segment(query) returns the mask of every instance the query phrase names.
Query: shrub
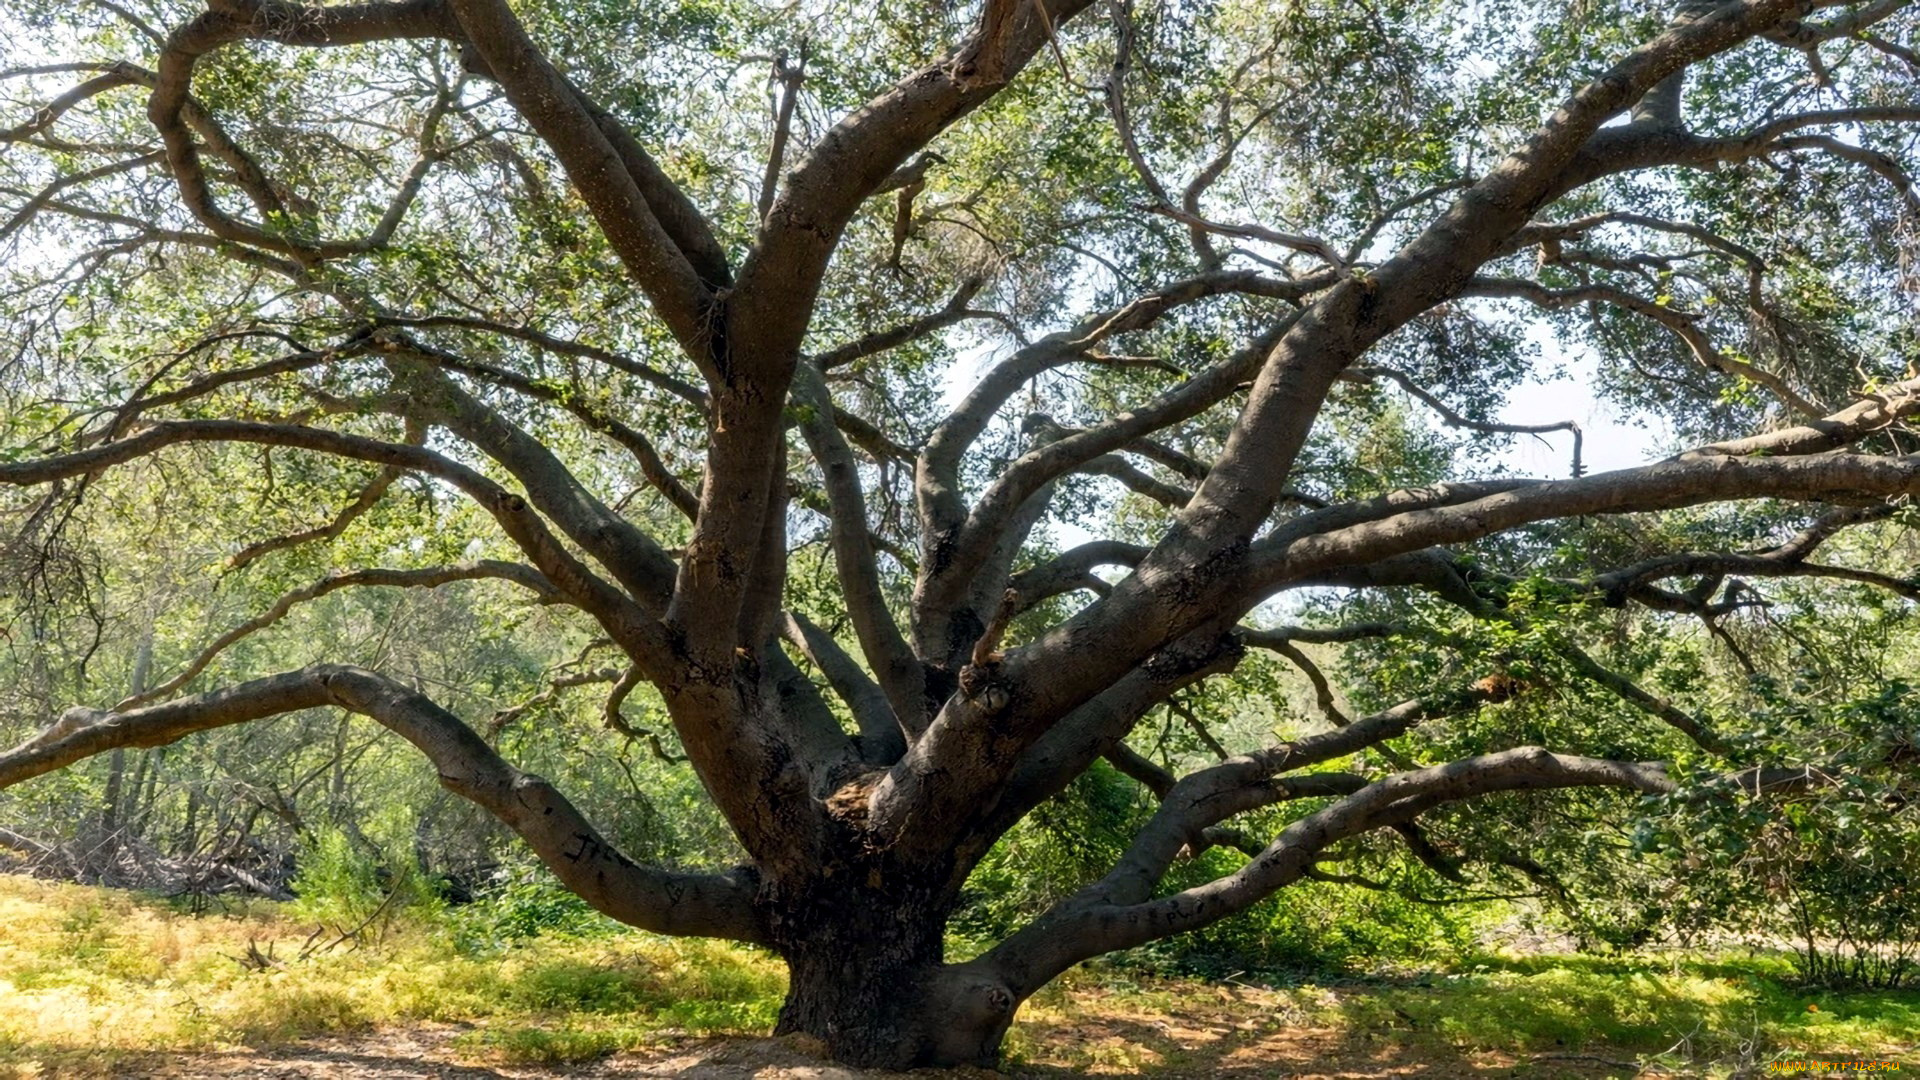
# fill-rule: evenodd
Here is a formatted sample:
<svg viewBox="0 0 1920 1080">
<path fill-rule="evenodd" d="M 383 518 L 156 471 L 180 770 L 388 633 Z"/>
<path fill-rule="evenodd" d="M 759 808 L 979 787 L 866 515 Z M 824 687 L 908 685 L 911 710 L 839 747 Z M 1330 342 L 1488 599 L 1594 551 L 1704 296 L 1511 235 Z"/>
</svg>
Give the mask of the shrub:
<svg viewBox="0 0 1920 1080">
<path fill-rule="evenodd" d="M 297 899 L 291 908 L 296 917 L 332 925 L 343 931 L 352 931 L 410 908 L 425 914 L 440 906 L 438 889 L 409 851 L 369 850 L 368 844 L 357 844 L 343 831 L 329 825 L 304 836 L 291 887 Z"/>
<path fill-rule="evenodd" d="M 473 902 L 447 911 L 444 922 L 455 948 L 467 956 L 491 953 L 540 936 L 603 937 L 622 932 L 621 925 L 596 911 L 585 901 L 567 889 L 542 868 L 524 865 L 499 872 L 492 883 L 476 892 Z"/>
</svg>

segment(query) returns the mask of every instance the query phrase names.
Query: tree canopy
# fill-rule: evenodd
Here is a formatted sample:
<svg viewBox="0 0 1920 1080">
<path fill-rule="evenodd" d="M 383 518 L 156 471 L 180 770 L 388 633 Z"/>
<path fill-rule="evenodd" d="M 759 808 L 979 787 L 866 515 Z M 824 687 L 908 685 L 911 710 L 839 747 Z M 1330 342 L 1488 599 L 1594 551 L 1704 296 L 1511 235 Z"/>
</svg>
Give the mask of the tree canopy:
<svg viewBox="0 0 1920 1080">
<path fill-rule="evenodd" d="M 9 8 L 0 156 L 0 401 L 9 645 L 46 703 L 109 642 L 145 634 L 132 672 L 68 682 L 73 707 L 0 758 L 0 787 L 110 752 L 278 716 L 339 708 L 390 728 L 597 908 L 641 928 L 766 944 L 793 972 L 782 1028 L 818 1034 L 841 1059 L 895 1065 L 992 1060 L 1018 1004 L 1075 962 L 1215 924 L 1384 836 L 1447 880 L 1476 864 L 1555 887 L 1594 865 L 1525 824 L 1557 805 L 1620 818 L 1644 795 L 1706 818 L 1799 799 L 1896 811 L 1913 792 L 1914 699 L 1883 673 L 1910 640 L 1920 389 L 1917 5 L 1906 0 L 1635 3 L 990 0 L 962 6 L 663 2 L 26 0 Z M 735 867 L 682 867 L 622 850 L 553 784 L 509 762 L 500 733 L 420 666 L 383 671 L 349 630 L 276 654 L 252 648 L 310 606 L 351 591 L 463 588 L 497 585 L 473 617 L 515 625 L 535 606 L 586 650 L 551 687 L 606 686 L 605 723 L 688 765 L 738 847 Z M 1089 772 L 1114 768 L 1157 800 L 1112 864 L 977 958 L 947 963 L 941 932 L 995 841 Z M 1661 461 L 1595 473 L 1572 418 L 1506 416 L 1507 396 L 1572 364 L 1613 406 L 1673 440 Z M 1564 476 L 1510 476 L 1506 447 L 1539 436 L 1566 451 Z M 1270 658 L 1303 678 L 1315 716 L 1286 718 Z M 1217 731 L 1209 694 L 1282 721 Z M 1196 740 L 1179 755 L 1151 737 L 1156 716 Z"/>
</svg>

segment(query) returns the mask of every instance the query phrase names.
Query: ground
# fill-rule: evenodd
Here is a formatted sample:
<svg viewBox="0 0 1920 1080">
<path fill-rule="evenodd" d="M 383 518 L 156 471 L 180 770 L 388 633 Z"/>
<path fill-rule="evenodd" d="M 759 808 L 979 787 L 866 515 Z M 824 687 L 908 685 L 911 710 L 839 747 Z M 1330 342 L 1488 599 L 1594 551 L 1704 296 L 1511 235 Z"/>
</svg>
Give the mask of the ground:
<svg viewBox="0 0 1920 1080">
<path fill-rule="evenodd" d="M 757 950 L 578 926 L 519 937 L 476 908 L 380 917 L 361 928 L 351 913 L 243 903 L 192 913 L 173 901 L 0 875 L 0 1079 L 73 1076 L 392 1080 L 403 1078 L 685 1077 L 715 1080 L 822 1080 L 886 1075 L 847 1071 L 822 1060 L 805 1039 L 766 1039 L 784 982 L 778 963 Z M 1785 957 L 1747 954 L 1596 957 L 1486 953 L 1442 971 L 1184 979 L 1113 964 L 1075 971 L 1025 1005 L 1006 1045 L 1007 1072 L 1014 1077 L 1545 1077 L 1766 1075 L 1769 1063 L 1835 1057 L 1898 1062 L 1920 1073 L 1920 991 L 1836 992 L 1795 987 Z"/>
<path fill-rule="evenodd" d="M 434 1025 L 313 1039 L 259 1050 L 142 1055 L 115 1060 L 110 1075 L 141 1080 L 349 1080 L 530 1080 L 553 1077 L 604 1078 L 682 1077 L 692 1080 L 860 1080 L 910 1076 L 918 1080 L 980 1080 L 1001 1075 L 1036 1079 L 1082 1075 L 1170 1077 L 1298 1077 L 1307 1080 L 1391 1077 L 1452 1078 L 1644 1075 L 1637 1063 L 1588 1054 L 1542 1054 L 1524 1058 L 1502 1053 L 1466 1053 L 1384 1039 L 1371 1048 L 1330 1027 L 1291 1026 L 1269 1031 L 1251 1020 L 1223 1026 L 1210 1017 L 1104 1017 L 1046 1034 L 1034 1059 L 997 1074 L 982 1070 L 923 1070 L 910 1074 L 845 1069 L 822 1060 L 805 1038 L 697 1038 L 678 1046 L 554 1066 L 477 1063 L 460 1048 L 461 1025 Z M 1110 1055 L 1116 1064 L 1086 1068 L 1046 1062 L 1083 1055 Z"/>
</svg>

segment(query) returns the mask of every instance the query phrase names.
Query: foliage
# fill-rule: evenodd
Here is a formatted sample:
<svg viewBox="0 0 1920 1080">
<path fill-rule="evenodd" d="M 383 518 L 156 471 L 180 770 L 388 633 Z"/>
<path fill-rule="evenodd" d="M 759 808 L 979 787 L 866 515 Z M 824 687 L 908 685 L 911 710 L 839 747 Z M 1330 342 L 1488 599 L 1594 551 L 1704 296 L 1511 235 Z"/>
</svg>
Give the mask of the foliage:
<svg viewBox="0 0 1920 1080">
<path fill-rule="evenodd" d="M 1858 697 L 1811 705 L 1765 680 L 1757 690 L 1761 703 L 1746 738 L 1783 756 L 1825 739 L 1832 745 L 1831 761 L 1848 765 L 1848 786 L 1836 795 L 1769 809 L 1708 803 L 1685 807 L 1642 845 L 1648 857 L 1675 859 L 1688 870 L 1680 895 L 1691 918 L 1715 929 L 1778 935 L 1796 942 L 1795 965 L 1802 980 L 1823 986 L 1920 987 L 1920 895 L 1915 888 L 1915 849 L 1920 843 L 1920 810 L 1912 799 L 1910 773 L 1914 738 L 1920 731 L 1920 689 L 1897 677 Z"/>
<path fill-rule="evenodd" d="M 1110 767 L 1097 765 L 1003 837 L 971 876 L 952 929 L 963 941 L 995 942 L 1110 867 L 1150 808 L 1141 798 L 1137 787 Z"/>
<path fill-rule="evenodd" d="M 1416 968 L 1464 955 L 1485 912 L 1514 912 L 1603 950 L 1797 936 L 1803 980 L 1894 987 L 1915 979 L 1918 492 L 1915 2 L 1264 0 L 773 6 L 730 0 L 426 0 L 365 5 L 21 0 L 1 15 L 0 275 L 0 736 L 6 859 L 93 882 L 298 894 L 294 914 L 340 927 L 431 925 L 474 965 L 558 942 L 619 951 L 605 921 L 766 945 L 796 967 L 796 1001 L 781 1013 L 848 1060 L 899 1066 L 994 1058 L 1008 1009 L 1103 952 L 1182 971 Z M 502 1008 L 588 1015 L 580 1028 L 499 1035 L 519 1053 L 562 1059 L 620 1043 L 609 1016 L 678 1008 L 620 961 L 529 974 Z M 1651 433 L 1629 449 L 1565 416 L 1513 416 L 1564 371 Z M 1555 479 L 1512 476 L 1523 437 L 1553 439 Z M 1653 1021 L 1598 993 L 1589 1004 L 1637 1040 Z M 713 1009 L 763 1017 L 751 971 Z M 580 901 L 527 873 L 520 840 Z M 83 919 L 71 948 L 113 951 Z"/>
<path fill-rule="evenodd" d="M 412 851 L 387 847 L 367 851 L 357 845 L 347 830 L 337 827 L 323 827 L 305 838 L 296 863 L 297 871 L 289 885 L 298 899 L 292 908 L 298 917 L 358 930 L 384 916 L 414 908 L 435 906 L 441 898 Z M 362 836 L 361 844 L 371 843 Z"/>
<path fill-rule="evenodd" d="M 1116 958 L 1116 963 L 1217 978 L 1238 975 L 1253 979 L 1288 977 L 1392 973 L 1455 966 L 1472 953 L 1476 939 L 1494 913 L 1468 905 L 1437 904 L 1421 896 L 1417 887 L 1399 883 L 1393 892 L 1311 882 L 1279 894 L 1244 912 L 1195 934 L 1150 945 Z M 1190 877 L 1196 880 L 1208 869 L 1197 867 Z"/>
<path fill-rule="evenodd" d="M 592 939 L 608 937 L 620 930 L 620 924 L 593 910 L 584 900 L 535 867 L 515 867 L 502 871 L 467 904 L 447 909 L 443 917 L 455 947 L 465 955 L 484 956 L 498 953 L 537 937 Z"/>
</svg>

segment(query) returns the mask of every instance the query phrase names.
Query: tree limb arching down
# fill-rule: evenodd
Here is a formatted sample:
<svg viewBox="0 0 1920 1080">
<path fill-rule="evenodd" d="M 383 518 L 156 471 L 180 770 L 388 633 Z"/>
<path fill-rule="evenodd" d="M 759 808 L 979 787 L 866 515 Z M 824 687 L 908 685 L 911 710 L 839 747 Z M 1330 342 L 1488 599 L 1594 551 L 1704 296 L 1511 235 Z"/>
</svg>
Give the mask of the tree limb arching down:
<svg viewBox="0 0 1920 1080">
<path fill-rule="evenodd" d="M 689 34 L 664 5 L 616 15 L 502 0 L 31 4 L 13 19 L 0 132 L 0 237 L 13 261 L 0 296 L 0 480 L 8 568 L 100 499 L 140 499 L 174 467 L 299 468 L 340 479 L 280 536 L 221 535 L 232 574 L 334 543 L 411 491 L 494 556 L 403 568 L 343 564 L 240 625 L 192 644 L 151 693 L 75 707 L 0 759 L 0 788 L 100 753 L 327 706 L 370 717 L 422 751 L 447 787 L 502 819 L 581 897 L 635 927 L 766 944 L 793 975 L 779 1028 L 818 1035 L 841 1061 L 892 1066 L 993 1062 L 1019 1003 L 1078 961 L 1210 924 L 1312 875 L 1338 844 L 1396 829 L 1436 861 L 1421 815 L 1527 790 L 1618 789 L 1647 796 L 1792 797 L 1822 775 L 1749 760 L 1690 709 L 1556 637 L 1564 677 L 1612 695 L 1659 740 L 1681 734 L 1691 766 L 1508 743 L 1438 759 L 1405 738 L 1535 688 L 1464 645 L 1450 684 L 1350 719 L 1303 645 L 1395 635 L 1395 626 L 1256 627 L 1291 592 L 1430 596 L 1470 621 L 1543 632 L 1513 598 L 1546 582 L 1568 619 L 1629 609 L 1712 624 L 1776 579 L 1807 578 L 1920 597 L 1901 572 L 1812 560 L 1848 530 L 1899 530 L 1920 484 L 1916 159 L 1920 87 L 1897 59 L 1920 31 L 1920 3 L 1789 0 L 1578 5 L 1235 3 L 1204 9 L 1059 0 L 890 11 L 725 8 L 736 24 Z M 709 875 L 635 865 L 548 783 L 521 771 L 423 688 L 342 662 L 217 680 L 228 648 L 329 592 L 501 579 L 577 616 L 631 665 L 615 694 L 656 694 L 685 758 L 740 844 L 741 866 Z M 1106 758 L 1151 789 L 1159 808 L 1111 871 L 976 960 L 946 963 L 942 936 L 969 874 L 1001 835 Z M 1565 480 L 1477 474 L 1466 447 L 1581 428 L 1567 416 L 1497 418 L 1503 393 L 1543 370 L 1542 339 L 1591 352 L 1610 386 L 1693 448 L 1643 466 L 1592 472 L 1592 434 Z M 1331 727 L 1174 775 L 1125 742 L 1151 713 L 1248 665 L 1251 645 L 1300 664 Z M 1666 532 L 1579 572 L 1529 565 L 1528 536 L 1737 502 L 1747 540 L 1704 550 Z M 1459 458 L 1385 473 L 1339 450 L 1361 421 L 1461 438 Z M 1167 893 L 1175 861 L 1216 843 L 1248 852 L 1238 871 Z M 734 56 L 781 56 L 774 124 Z M 792 577 L 816 538 L 833 568 L 826 591 Z"/>
</svg>

